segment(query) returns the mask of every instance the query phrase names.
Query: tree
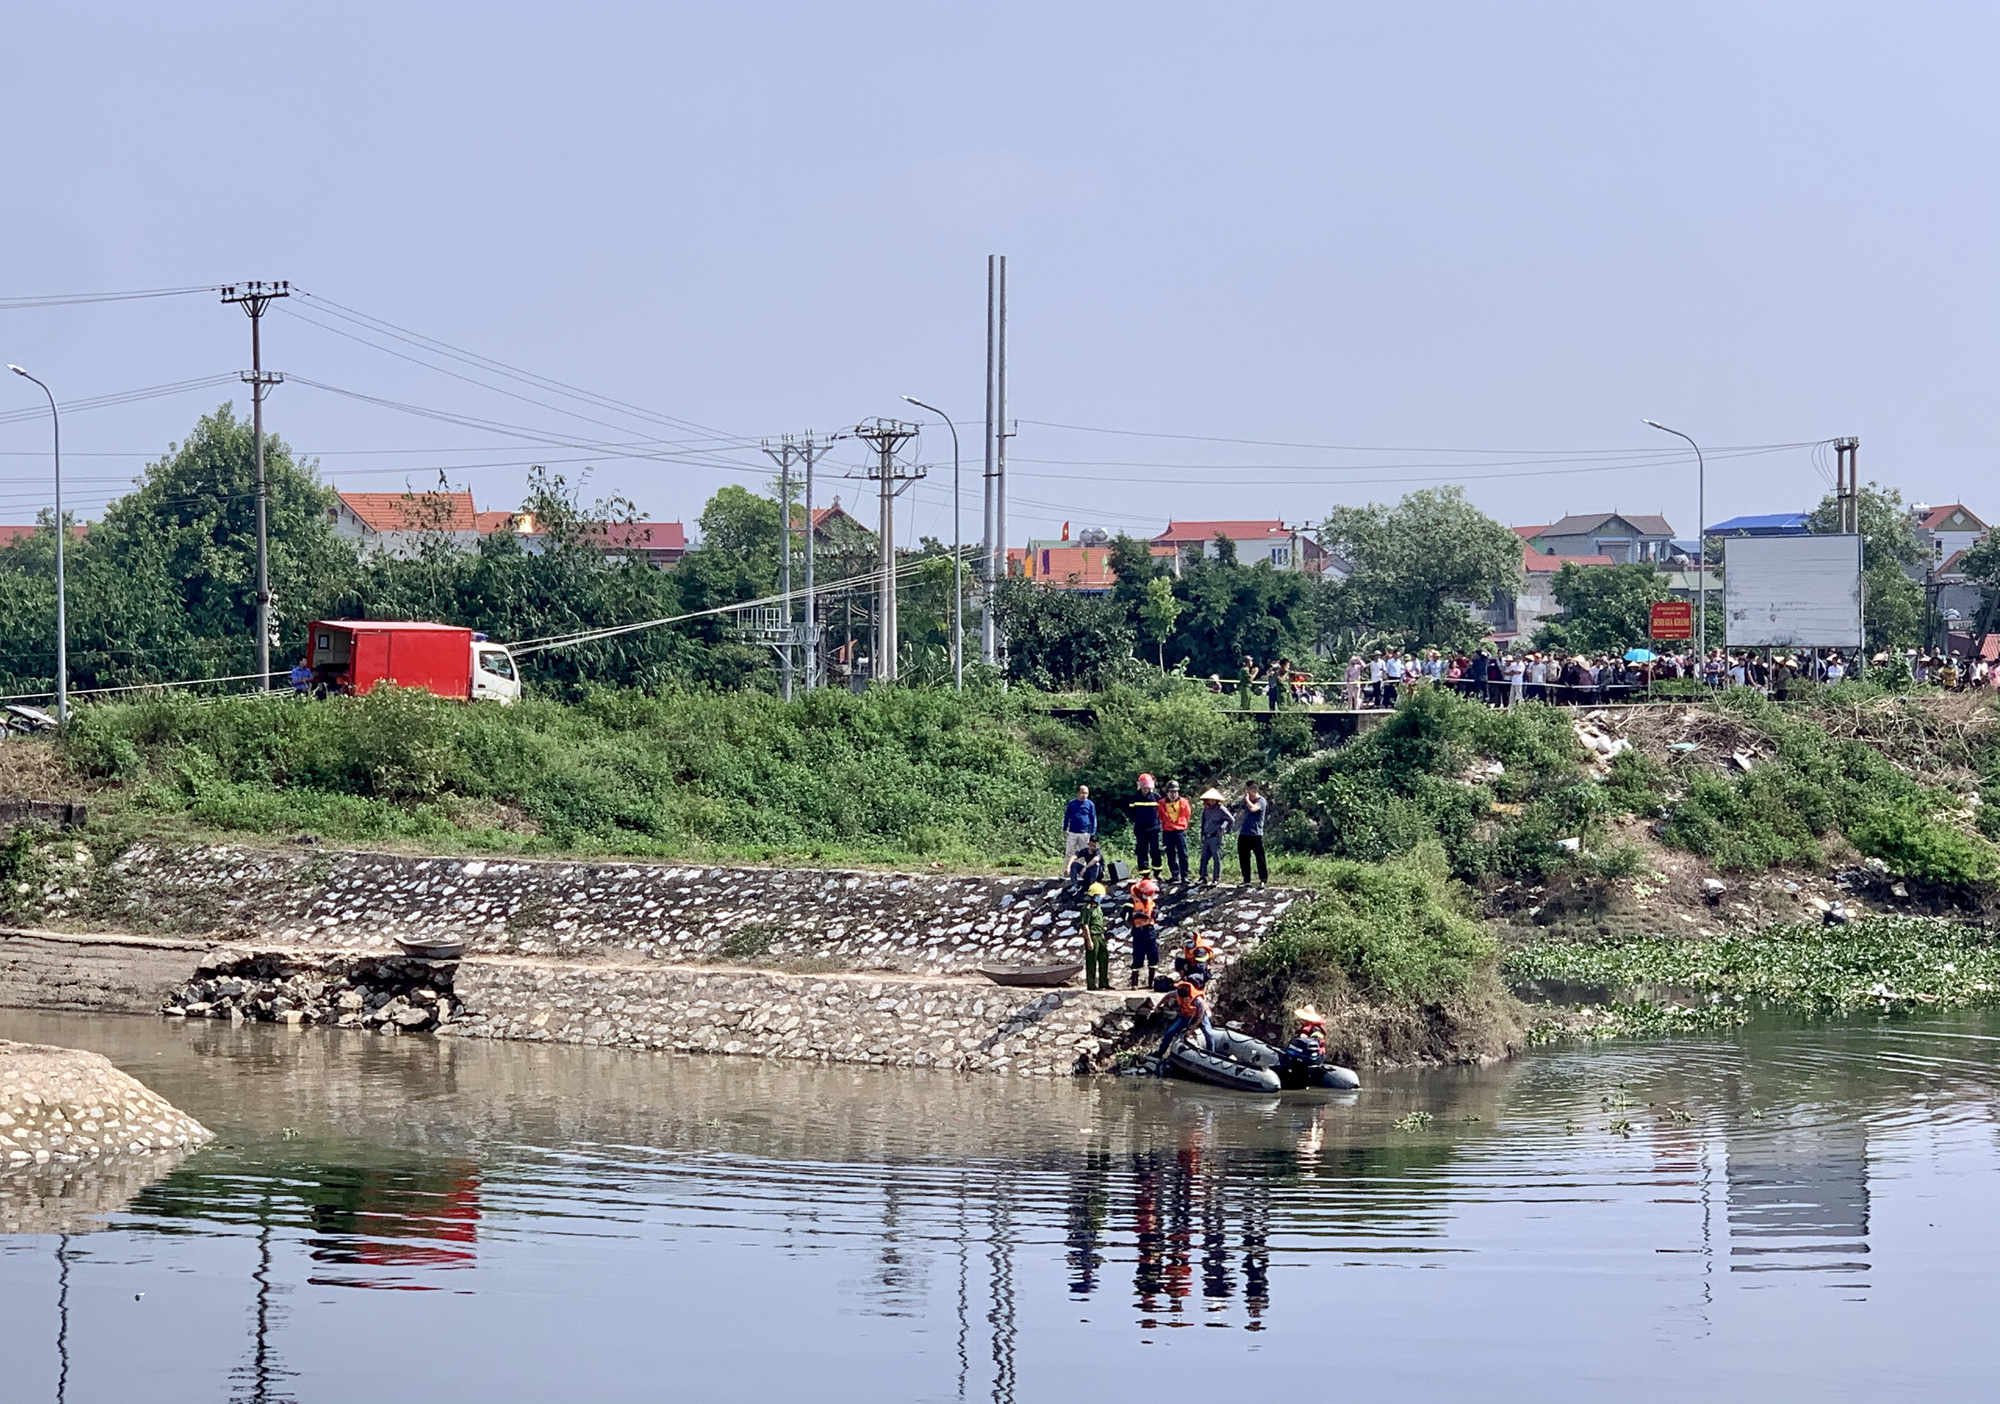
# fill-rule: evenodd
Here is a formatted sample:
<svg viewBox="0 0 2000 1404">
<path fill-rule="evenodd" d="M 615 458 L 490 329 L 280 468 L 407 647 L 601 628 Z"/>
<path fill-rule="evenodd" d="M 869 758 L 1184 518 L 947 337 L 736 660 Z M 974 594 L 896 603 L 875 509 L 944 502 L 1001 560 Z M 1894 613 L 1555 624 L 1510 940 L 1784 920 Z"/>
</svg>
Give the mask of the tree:
<svg viewBox="0 0 2000 1404">
<path fill-rule="evenodd" d="M 255 667 L 256 496 L 252 429 L 225 403 L 145 470 L 135 490 L 120 499 L 67 552 L 71 685 L 78 688 L 240 674 Z M 297 464 L 283 440 L 268 435 L 265 442 L 270 577 L 279 625 L 279 657 L 302 646 L 306 624 L 350 586 L 359 563 L 353 548 L 333 533 L 329 513 L 334 498 L 308 465 Z M 53 675 L 53 520 L 43 520 L 44 530 L 0 554 L 0 620 L 5 623 L 0 669 L 14 685 L 47 686 Z"/>
<path fill-rule="evenodd" d="M 1135 636 L 1124 610 L 1114 599 L 1050 587 L 1022 579 L 1003 581 L 995 592 L 995 607 L 1007 641 L 1007 676 L 1047 691 L 1102 690 L 1131 665 Z"/>
<path fill-rule="evenodd" d="M 619 497 L 584 505 L 577 488 L 560 475 L 533 468 L 522 511 L 533 515 L 538 531 L 529 539 L 507 531 L 487 535 L 470 552 L 448 542 L 405 560 L 378 554 L 365 562 L 340 612 L 378 618 L 417 618 L 471 627 L 508 642 L 543 639 L 667 617 L 684 611 L 676 574 L 659 571 L 640 556 L 606 551 L 605 524 L 628 523 L 636 516 L 632 504 Z M 727 650 L 693 637 L 685 624 L 641 630 L 532 654 L 527 662 L 536 685 L 572 693 L 591 683 L 656 684 L 679 680 L 740 681 Z"/>
<path fill-rule="evenodd" d="M 1184 564 L 1173 591 L 1184 607 L 1165 655 L 1197 674 L 1234 674 L 1245 655 L 1267 664 L 1282 656 L 1302 659 L 1310 652 L 1313 619 L 1311 581 L 1300 572 L 1275 570 L 1267 560 L 1246 567 L 1238 561 L 1233 543 L 1218 538 L 1212 556 L 1191 556 Z"/>
<path fill-rule="evenodd" d="M 1564 611 L 1560 617 L 1543 622 L 1535 634 L 1534 647 L 1588 653 L 1619 653 L 1646 640 L 1650 634 L 1650 605 L 1669 596 L 1663 576 L 1651 565 L 1580 566 L 1566 562 L 1552 584 L 1553 595 Z"/>
<path fill-rule="evenodd" d="M 1175 596 L 1174 583 L 1167 578 L 1156 576 L 1146 582 L 1145 595 L 1138 610 L 1142 630 L 1145 636 L 1155 642 L 1160 667 L 1165 670 L 1165 643 L 1184 607 Z"/>
<path fill-rule="evenodd" d="M 1920 642 L 1923 614 L 1923 589 L 1909 574 L 1925 562 L 1925 550 L 1899 491 L 1871 482 L 1857 494 L 1857 517 L 1862 543 L 1865 635 L 1870 648 L 1902 647 Z M 1840 504 L 1836 495 L 1828 494 L 1808 517 L 1808 527 L 1814 534 L 1833 534 L 1840 530 Z"/>
<path fill-rule="evenodd" d="M 1350 562 L 1354 572 L 1339 590 L 1346 597 L 1335 612 L 1348 614 L 1376 630 L 1399 635 L 1408 647 L 1462 647 L 1477 641 L 1485 630 L 1467 606 L 1484 606 L 1498 591 L 1518 588 L 1523 550 L 1517 535 L 1470 504 L 1458 486 L 1409 493 L 1393 508 L 1381 504 L 1333 508 L 1320 531 L 1321 545 Z"/>
<path fill-rule="evenodd" d="M 1985 538 L 1967 552 L 1960 566 L 1968 580 L 1980 586 L 1984 597 L 1976 632 L 1981 636 L 1991 631 L 2000 619 L 2000 532 L 1990 532 Z"/>
</svg>

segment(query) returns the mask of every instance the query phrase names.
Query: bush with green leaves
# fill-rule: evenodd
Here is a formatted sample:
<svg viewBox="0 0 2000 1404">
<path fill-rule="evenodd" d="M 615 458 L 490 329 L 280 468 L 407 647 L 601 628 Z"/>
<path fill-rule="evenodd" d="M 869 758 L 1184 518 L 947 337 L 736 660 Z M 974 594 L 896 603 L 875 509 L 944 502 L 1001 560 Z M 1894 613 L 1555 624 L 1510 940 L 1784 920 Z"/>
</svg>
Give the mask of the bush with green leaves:
<svg viewBox="0 0 2000 1404">
<path fill-rule="evenodd" d="M 1572 861 L 1558 840 L 1598 836 L 1612 807 L 1599 787 L 1590 782 L 1568 710 L 1537 704 L 1495 710 L 1440 688 L 1420 688 L 1404 698 L 1393 718 L 1344 747 L 1316 754 L 1288 769 L 1279 793 L 1290 812 L 1280 834 L 1288 847 L 1356 861 L 1383 861 L 1430 841 L 1440 843 L 1458 877 L 1541 877 Z M 1495 801 L 1520 810 L 1495 817 Z"/>
<path fill-rule="evenodd" d="M 1682 774 L 1645 776 L 1666 815 L 1661 831 L 1666 842 L 1708 858 L 1726 869 L 1753 870 L 1785 863 L 1818 864 L 1825 859 L 1824 839 L 1839 833 L 1864 854 L 1881 860 L 1897 875 L 1945 885 L 1989 881 L 2000 875 L 2000 849 L 1962 822 L 1958 796 L 1923 785 L 1862 740 L 1830 736 L 1807 708 L 1779 706 L 1748 690 L 1732 690 L 1711 704 L 1767 737 L 1774 750 L 1748 773 L 1733 776 L 1681 766 Z M 1683 788 L 1678 797 L 1666 797 L 1676 783 Z"/>
<path fill-rule="evenodd" d="M 1497 948 L 1472 914 L 1468 891 L 1452 881 L 1442 849 L 1433 840 L 1385 863 L 1326 861 L 1311 864 L 1309 897 L 1287 911 L 1264 940 L 1249 950 L 1229 973 L 1223 995 L 1228 1006 L 1255 1013 L 1263 1025 L 1281 1026 L 1293 1004 L 1309 1000 L 1337 1012 L 1356 1001 L 1411 1010 L 1455 1010 L 1451 1023 L 1485 1024 L 1506 1001 L 1497 984 Z"/>
</svg>

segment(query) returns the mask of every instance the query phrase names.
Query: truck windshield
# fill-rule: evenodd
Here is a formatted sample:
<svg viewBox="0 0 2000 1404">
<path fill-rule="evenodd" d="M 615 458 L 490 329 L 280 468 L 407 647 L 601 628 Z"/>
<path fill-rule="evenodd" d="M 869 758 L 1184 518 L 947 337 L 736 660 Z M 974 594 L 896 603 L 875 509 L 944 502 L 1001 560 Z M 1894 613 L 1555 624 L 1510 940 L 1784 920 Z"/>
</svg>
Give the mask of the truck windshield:
<svg viewBox="0 0 2000 1404">
<path fill-rule="evenodd" d="M 513 661 L 507 653 L 497 650 L 483 650 L 478 653 L 478 663 L 481 670 L 502 678 L 512 680 L 515 676 Z"/>
</svg>

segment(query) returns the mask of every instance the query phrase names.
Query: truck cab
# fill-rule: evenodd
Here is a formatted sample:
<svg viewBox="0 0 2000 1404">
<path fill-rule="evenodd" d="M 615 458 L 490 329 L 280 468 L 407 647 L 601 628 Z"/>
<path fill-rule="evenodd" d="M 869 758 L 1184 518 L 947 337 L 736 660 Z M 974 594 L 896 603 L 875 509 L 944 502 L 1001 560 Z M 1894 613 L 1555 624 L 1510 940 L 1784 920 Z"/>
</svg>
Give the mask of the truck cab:
<svg viewBox="0 0 2000 1404">
<path fill-rule="evenodd" d="M 489 700 L 506 704 L 518 700 L 521 695 L 521 684 L 516 662 L 504 646 L 486 641 L 476 634 L 472 646 L 474 665 L 471 674 L 471 701 Z"/>
</svg>

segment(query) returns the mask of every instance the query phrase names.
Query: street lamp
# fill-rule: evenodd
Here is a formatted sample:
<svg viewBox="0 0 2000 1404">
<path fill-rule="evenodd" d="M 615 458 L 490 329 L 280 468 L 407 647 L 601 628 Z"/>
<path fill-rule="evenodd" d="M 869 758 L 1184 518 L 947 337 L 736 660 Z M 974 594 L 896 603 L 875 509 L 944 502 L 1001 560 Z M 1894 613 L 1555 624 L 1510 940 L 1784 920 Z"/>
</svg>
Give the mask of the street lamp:
<svg viewBox="0 0 2000 1404">
<path fill-rule="evenodd" d="M 55 398 L 47 385 L 21 367 L 10 363 L 7 369 L 41 387 L 48 399 L 52 417 L 54 437 L 54 484 L 56 607 L 57 630 L 56 707 L 59 724 L 66 724 L 68 685 L 66 639 L 65 560 L 66 527 L 62 511 L 60 453 L 60 418 Z"/>
<path fill-rule="evenodd" d="M 1649 419 L 1641 420 L 1648 426 L 1681 438 L 1690 444 L 1696 453 L 1698 466 L 1697 574 L 1698 609 L 1697 616 L 1698 657 L 1705 658 L 1707 653 L 1706 616 L 1705 517 L 1705 461 L 1698 444 L 1686 434 Z"/>
<path fill-rule="evenodd" d="M 914 406 L 937 414 L 945 420 L 953 438 L 954 450 L 953 507 L 954 532 L 953 541 L 954 576 L 951 655 L 955 690 L 963 691 L 962 650 L 962 550 L 960 538 L 960 461 L 959 442 L 954 423 L 942 410 L 904 394 L 903 399 Z"/>
</svg>

